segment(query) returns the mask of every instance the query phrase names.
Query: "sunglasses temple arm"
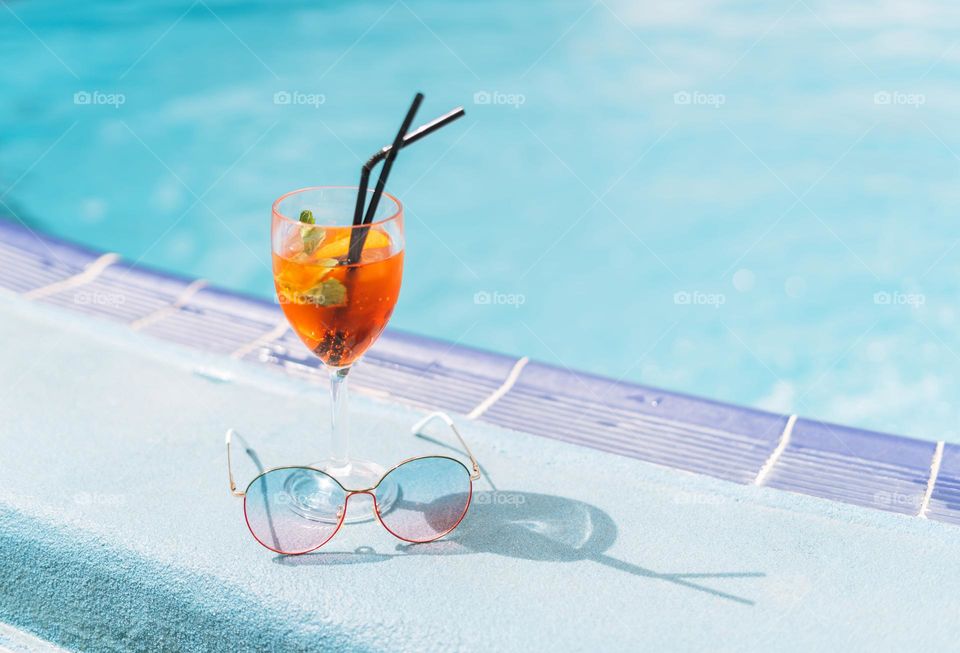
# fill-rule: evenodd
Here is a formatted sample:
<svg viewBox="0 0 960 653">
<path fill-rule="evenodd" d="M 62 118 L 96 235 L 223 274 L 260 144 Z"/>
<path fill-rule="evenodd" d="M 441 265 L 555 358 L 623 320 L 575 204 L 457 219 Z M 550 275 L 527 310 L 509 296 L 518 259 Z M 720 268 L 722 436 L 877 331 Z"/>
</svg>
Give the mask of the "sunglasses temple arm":
<svg viewBox="0 0 960 653">
<path fill-rule="evenodd" d="M 428 415 L 416 423 L 411 429 L 412 432 L 415 436 L 422 437 L 421 431 L 426 425 L 435 420 L 440 420 L 447 424 L 454 434 L 460 443 L 464 451 L 469 457 L 472 465 L 471 480 L 478 480 L 481 476 L 479 464 L 469 447 L 452 420 L 447 414 L 440 412 L 435 412 Z"/>
<path fill-rule="evenodd" d="M 245 496 L 245 492 L 237 490 L 237 489 L 232 470 L 231 444 L 235 431 L 231 428 L 226 431 L 225 439 L 227 454 L 228 475 L 230 492 L 233 496 L 240 497 Z"/>
</svg>

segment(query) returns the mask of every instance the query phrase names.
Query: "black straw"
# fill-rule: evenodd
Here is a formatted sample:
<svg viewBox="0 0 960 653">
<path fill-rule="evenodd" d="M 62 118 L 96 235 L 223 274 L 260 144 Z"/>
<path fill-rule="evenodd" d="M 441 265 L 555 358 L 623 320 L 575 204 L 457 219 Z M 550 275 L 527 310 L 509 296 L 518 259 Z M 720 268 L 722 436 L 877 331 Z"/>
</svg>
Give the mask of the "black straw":
<svg viewBox="0 0 960 653">
<path fill-rule="evenodd" d="M 389 151 L 387 152 L 385 161 L 369 204 L 365 216 L 361 219 L 362 201 L 366 194 L 369 180 L 369 170 L 365 164 L 361 177 L 361 184 L 358 190 L 358 199 L 356 205 L 353 226 L 358 228 L 361 224 L 370 223 L 375 214 L 386 183 L 387 178 L 409 128 L 424 97 L 419 91 L 415 96 Z M 352 231 L 348 255 L 348 263 L 352 264 L 359 261 L 366 236 L 367 229 L 356 229 Z"/>
<path fill-rule="evenodd" d="M 370 174 L 375 165 L 385 159 L 394 146 L 388 145 L 377 151 L 362 167 L 360 184 L 354 216 L 354 226 L 368 221 L 362 219 L 365 196 L 368 187 Z M 423 125 L 406 135 L 400 145 L 401 149 L 414 143 L 433 132 L 465 115 L 464 107 L 459 107 Z"/>
<path fill-rule="evenodd" d="M 362 167 L 353 224 L 357 226 L 370 223 L 373 218 L 373 213 L 368 212 L 368 216 L 364 216 L 363 210 L 372 169 L 395 149 L 393 145 L 383 147 L 370 157 Z M 404 148 L 465 115 L 464 107 L 457 108 L 421 126 L 403 137 L 399 149 Z M 368 230 L 364 229 L 354 229 L 351 235 L 351 241 L 349 249 L 348 262 L 355 262 L 359 260 Z"/>
<path fill-rule="evenodd" d="M 374 216 L 394 162 L 402 146 L 403 141 L 422 102 L 424 95 L 418 91 L 387 155 L 379 176 L 375 190 L 367 209 L 364 223 L 370 223 Z"/>
<path fill-rule="evenodd" d="M 463 107 L 459 107 L 437 118 L 430 122 L 420 126 L 414 131 L 407 134 L 402 141 L 400 147 L 402 149 L 426 136 L 449 123 L 465 115 Z M 378 162 L 385 158 L 392 148 L 392 146 L 385 146 L 375 154 L 368 161 L 366 165 L 371 169 Z"/>
</svg>

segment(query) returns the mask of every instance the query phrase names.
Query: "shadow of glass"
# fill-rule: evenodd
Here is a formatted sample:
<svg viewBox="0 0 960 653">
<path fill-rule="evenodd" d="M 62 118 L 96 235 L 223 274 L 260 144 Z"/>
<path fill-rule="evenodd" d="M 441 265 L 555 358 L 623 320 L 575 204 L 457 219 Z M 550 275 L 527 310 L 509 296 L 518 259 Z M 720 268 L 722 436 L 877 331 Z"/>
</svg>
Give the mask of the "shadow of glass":
<svg viewBox="0 0 960 653">
<path fill-rule="evenodd" d="M 610 568 L 637 576 L 670 583 L 745 605 L 754 605 L 752 600 L 702 585 L 697 581 L 713 579 L 744 578 L 762 578 L 767 574 L 760 572 L 660 572 L 612 557 L 605 552 L 616 542 L 618 530 L 615 523 L 607 513 L 596 507 L 577 500 L 544 494 L 502 491 L 475 492 L 469 514 L 455 531 L 442 540 L 424 544 L 397 544 L 396 553 L 381 554 L 368 547 L 361 547 L 352 552 L 319 552 L 298 556 L 276 556 L 273 562 L 288 566 L 381 563 L 395 557 L 411 555 L 459 555 L 475 553 L 488 553 L 521 559 L 558 562 L 589 560 Z"/>
</svg>

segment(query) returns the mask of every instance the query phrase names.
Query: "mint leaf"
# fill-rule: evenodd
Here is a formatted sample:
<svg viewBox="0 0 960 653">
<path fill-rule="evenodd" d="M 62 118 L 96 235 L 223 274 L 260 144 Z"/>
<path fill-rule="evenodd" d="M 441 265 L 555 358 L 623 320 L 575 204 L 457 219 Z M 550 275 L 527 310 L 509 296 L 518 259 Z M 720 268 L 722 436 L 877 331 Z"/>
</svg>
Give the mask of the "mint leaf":
<svg viewBox="0 0 960 653">
<path fill-rule="evenodd" d="M 308 256 L 313 254 L 314 252 L 324 240 L 325 232 L 322 228 L 310 227 L 301 227 L 301 236 L 304 251 Z"/>
<path fill-rule="evenodd" d="M 308 255 L 312 255 L 319 245 L 323 242 L 325 235 L 324 229 L 310 226 L 304 226 L 300 228 L 300 232 L 304 253 Z M 315 225 L 315 219 L 311 210 L 302 210 L 298 221 L 307 225 Z"/>
<path fill-rule="evenodd" d="M 319 283 L 300 296 L 302 300 L 320 306 L 330 307 L 333 306 L 341 306 L 347 304 L 347 292 L 346 288 L 342 282 L 335 278 L 330 278 Z"/>
</svg>

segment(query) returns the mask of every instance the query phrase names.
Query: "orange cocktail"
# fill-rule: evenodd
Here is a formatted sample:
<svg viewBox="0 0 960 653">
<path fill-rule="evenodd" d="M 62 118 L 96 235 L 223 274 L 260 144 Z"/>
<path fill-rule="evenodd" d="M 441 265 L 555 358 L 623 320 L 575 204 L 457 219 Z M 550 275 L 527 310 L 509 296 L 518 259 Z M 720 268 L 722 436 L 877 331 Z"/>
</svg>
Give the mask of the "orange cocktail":
<svg viewBox="0 0 960 653">
<path fill-rule="evenodd" d="M 328 455 L 310 466 L 331 473 L 348 488 L 371 488 L 386 472 L 379 464 L 349 456 L 348 377 L 353 366 L 382 333 L 392 314 L 400 292 L 404 253 L 403 207 L 395 197 L 384 192 L 370 220 L 355 225 L 354 219 L 366 194 L 349 187 L 311 187 L 287 193 L 275 202 L 272 210 L 271 233 L 273 275 L 278 299 L 288 323 L 303 342 L 321 361 L 329 376 L 331 421 Z M 398 488 L 383 487 L 376 497 L 383 510 L 388 510 L 398 495 Z M 296 476 L 296 483 L 309 483 L 313 475 Z M 299 486 L 287 488 L 294 496 L 308 490 Z M 321 522 L 324 518 L 321 511 L 313 516 Z"/>
<path fill-rule="evenodd" d="M 286 318 L 301 340 L 329 367 L 348 367 L 361 356 L 383 331 L 392 313 L 400 291 L 403 263 L 403 250 L 396 245 L 388 231 L 375 226 L 369 230 L 359 261 L 353 264 L 346 260 L 353 229 L 303 225 L 292 231 L 280 250 L 273 253 L 273 271 L 277 295 Z"/>
</svg>

